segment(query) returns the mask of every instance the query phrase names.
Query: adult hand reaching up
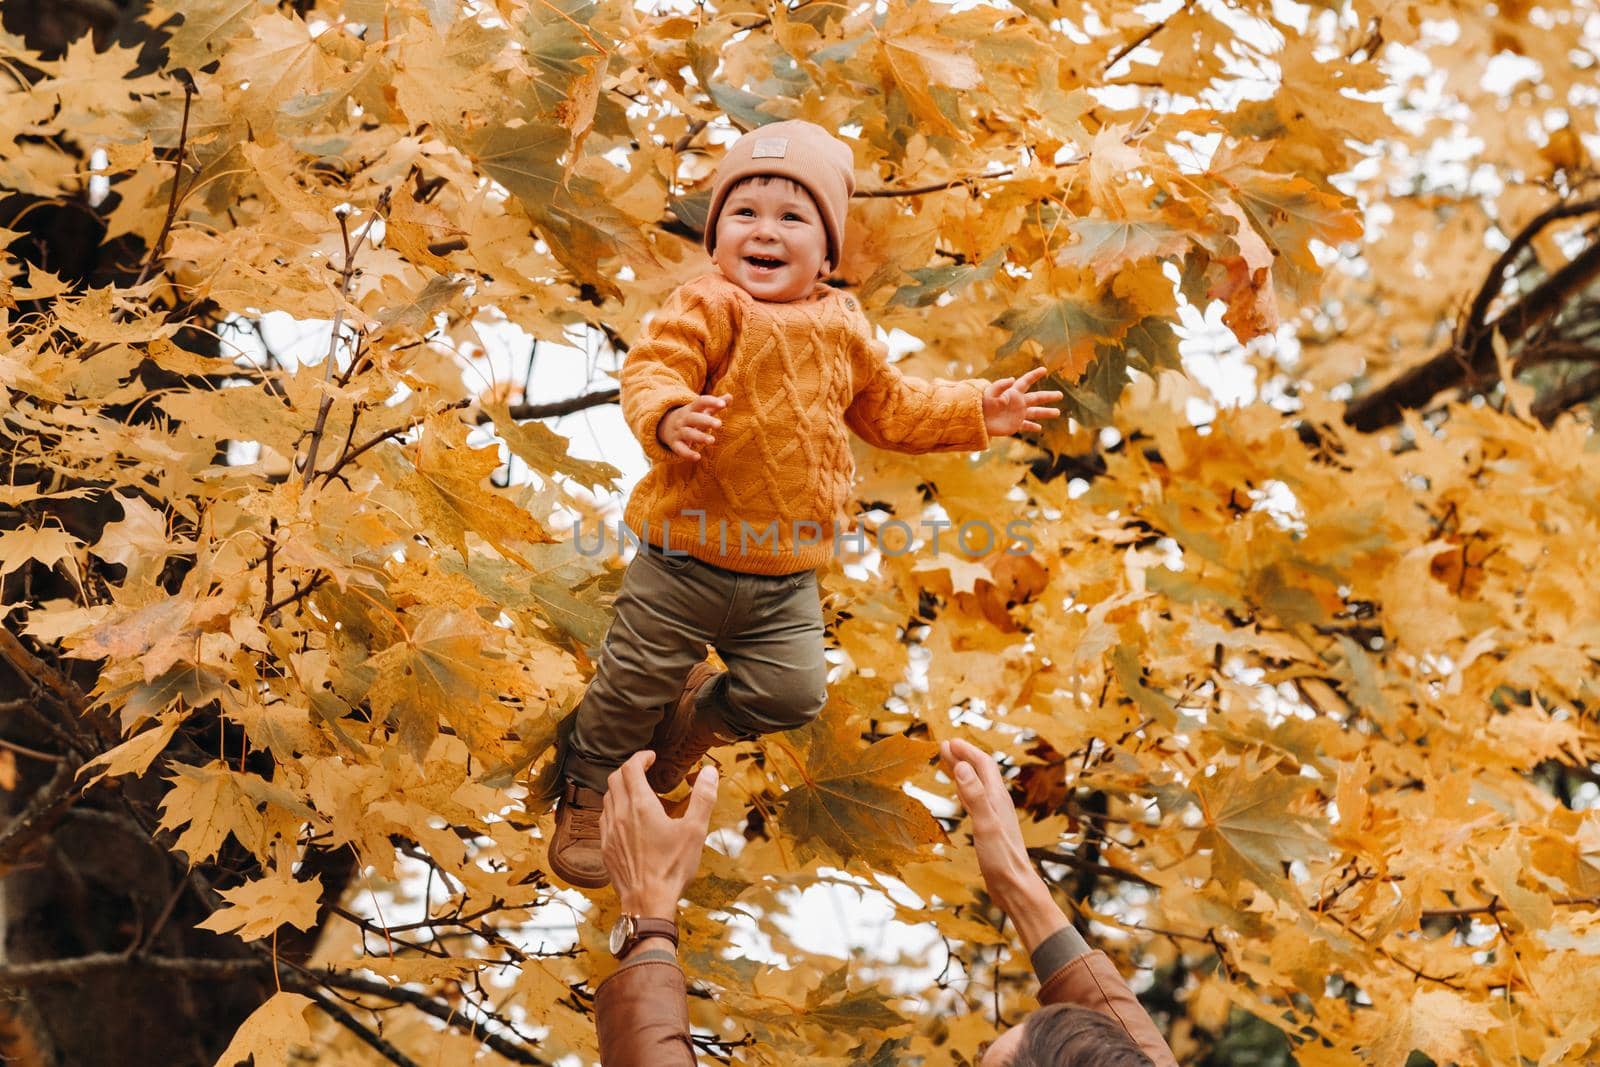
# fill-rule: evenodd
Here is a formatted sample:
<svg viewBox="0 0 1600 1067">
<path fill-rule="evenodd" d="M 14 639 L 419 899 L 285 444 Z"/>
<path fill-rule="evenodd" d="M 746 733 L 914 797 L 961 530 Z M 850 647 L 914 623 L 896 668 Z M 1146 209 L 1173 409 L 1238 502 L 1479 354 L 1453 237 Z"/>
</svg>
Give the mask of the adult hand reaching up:
<svg viewBox="0 0 1600 1067">
<path fill-rule="evenodd" d="M 990 896 L 1011 919 L 1029 952 L 1069 922 L 1030 860 L 1010 794 L 992 756 L 963 739 L 953 739 L 940 744 L 940 758 L 970 816 L 974 843 L 981 873 Z"/>
<path fill-rule="evenodd" d="M 670 818 L 644 774 L 656 757 L 652 750 L 640 751 L 610 775 L 601 818 L 601 849 L 623 912 L 641 917 L 674 918 L 679 900 L 698 870 L 718 787 L 718 775 L 715 766 L 707 766 L 699 773 L 683 816 Z"/>
</svg>

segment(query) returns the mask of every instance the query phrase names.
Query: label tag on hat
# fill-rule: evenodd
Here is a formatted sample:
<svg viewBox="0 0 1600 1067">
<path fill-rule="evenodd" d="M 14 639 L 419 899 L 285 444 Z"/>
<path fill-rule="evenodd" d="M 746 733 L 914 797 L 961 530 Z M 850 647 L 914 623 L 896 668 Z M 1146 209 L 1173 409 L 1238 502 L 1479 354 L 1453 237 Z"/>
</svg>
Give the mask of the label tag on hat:
<svg viewBox="0 0 1600 1067">
<path fill-rule="evenodd" d="M 757 140 L 752 151 L 752 158 L 784 158 L 786 154 L 788 138 L 768 138 Z"/>
</svg>

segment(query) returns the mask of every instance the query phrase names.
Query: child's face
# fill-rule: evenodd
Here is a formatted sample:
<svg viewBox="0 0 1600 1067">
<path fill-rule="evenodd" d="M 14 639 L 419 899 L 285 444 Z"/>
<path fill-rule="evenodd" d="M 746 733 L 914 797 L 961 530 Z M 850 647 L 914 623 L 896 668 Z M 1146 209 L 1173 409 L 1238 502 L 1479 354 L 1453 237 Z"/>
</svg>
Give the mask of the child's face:
<svg viewBox="0 0 1600 1067">
<path fill-rule="evenodd" d="M 798 184 L 781 178 L 757 179 L 737 185 L 726 199 L 717 221 L 714 260 L 726 277 L 758 299 L 773 302 L 789 302 L 807 295 L 828 269 L 826 232 L 811 196 Z"/>
</svg>

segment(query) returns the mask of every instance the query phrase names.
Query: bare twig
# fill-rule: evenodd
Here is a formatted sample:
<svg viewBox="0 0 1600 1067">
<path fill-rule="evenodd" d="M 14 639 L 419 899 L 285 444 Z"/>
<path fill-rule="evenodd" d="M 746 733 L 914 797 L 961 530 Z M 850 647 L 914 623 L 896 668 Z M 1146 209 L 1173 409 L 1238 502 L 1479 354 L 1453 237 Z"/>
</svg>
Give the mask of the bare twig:
<svg viewBox="0 0 1600 1067">
<path fill-rule="evenodd" d="M 78 763 L 73 760 L 62 760 L 56 771 L 47 784 L 35 792 L 24 809 L 12 819 L 0 833 L 0 869 L 10 868 L 30 844 L 49 831 L 65 810 L 74 802 L 75 794 L 72 787 Z"/>
<path fill-rule="evenodd" d="M 332 383 L 339 342 L 344 322 L 346 304 L 356 271 L 355 261 L 373 226 L 386 211 L 391 190 L 387 186 L 379 196 L 377 206 L 357 235 L 352 245 L 344 212 L 336 214 L 343 239 L 344 260 L 340 274 L 339 303 L 336 309 L 330 332 L 330 341 L 324 363 L 324 383 Z M 302 484 L 309 485 L 316 472 L 316 459 L 325 432 L 328 415 L 333 402 L 333 392 L 327 391 L 322 397 L 316 422 L 313 428 L 304 467 Z"/>
<path fill-rule="evenodd" d="M 318 1008 L 389 1062 L 397 1067 L 419 1067 L 416 1061 L 407 1056 L 379 1034 L 357 1020 L 348 1012 L 330 999 L 312 989 L 304 989 L 304 993 L 316 1004 Z"/>
<path fill-rule="evenodd" d="M 318 571 L 305 583 L 296 585 L 291 592 L 278 600 L 267 605 L 261 617 L 265 619 L 278 610 L 301 599 L 329 580 L 331 575 L 323 571 Z"/>
<path fill-rule="evenodd" d="M 453 1028 L 469 1034 L 512 1062 L 539 1067 L 548 1067 L 547 1061 L 496 1034 L 482 1030 L 474 1021 L 463 1016 L 457 1008 L 427 995 L 401 986 L 391 986 L 386 983 L 342 972 L 306 971 L 306 975 L 313 980 L 332 987 L 379 997 L 413 1007 Z"/>
<path fill-rule="evenodd" d="M 60 755 L 41 751 L 4 738 L 0 738 L 0 747 L 11 751 L 22 756 L 44 762 L 60 762 L 64 757 Z"/>
<path fill-rule="evenodd" d="M 1535 400 L 1529 412 L 1545 426 L 1552 425 L 1561 413 L 1579 404 L 1592 400 L 1600 395 L 1600 367 L 1588 371 L 1566 382 Z"/>
<path fill-rule="evenodd" d="M 275 561 L 277 518 L 272 516 L 269 523 L 269 533 L 266 544 L 265 559 L 265 579 L 264 602 L 260 619 L 265 620 L 270 613 L 270 606 L 274 601 Z"/>
<path fill-rule="evenodd" d="M 1171 15 L 1147 28 L 1144 33 L 1115 52 L 1102 67 L 1102 78 L 1123 59 L 1146 43 L 1167 26 L 1171 18 L 1186 11 L 1194 0 L 1184 0 L 1183 4 Z"/>
<path fill-rule="evenodd" d="M 348 439 L 342 455 L 323 475 L 324 483 L 331 482 L 350 463 L 366 452 L 387 440 L 399 437 L 415 428 L 414 423 L 392 428 L 377 434 L 354 449 L 349 448 Z"/>
<path fill-rule="evenodd" d="M 1480 915 L 1494 916 L 1508 908 L 1496 895 L 1488 904 L 1435 909 L 1426 909 L 1420 912 L 1420 920 L 1452 919 Z M 1600 895 L 1589 897 L 1573 897 L 1552 899 L 1550 903 L 1557 907 L 1600 907 Z"/>
<path fill-rule="evenodd" d="M 613 388 L 596 391 L 563 400 L 534 404 L 510 404 L 509 411 L 513 419 L 520 421 L 560 416 L 616 402 L 620 399 L 620 389 Z M 492 421 L 488 415 L 480 412 L 478 418 L 479 423 Z"/>
<path fill-rule="evenodd" d="M 179 189 L 186 149 L 187 133 L 192 101 L 196 89 L 191 80 L 184 78 L 182 82 L 185 95 L 179 138 L 174 161 L 174 172 L 172 178 L 172 188 L 164 221 L 145 263 L 132 288 L 137 290 L 152 274 L 175 219 L 177 209 L 180 198 Z"/>
<path fill-rule="evenodd" d="M 975 182 L 999 179 L 1014 174 L 1015 167 L 998 170 L 978 175 L 971 175 L 913 187 L 858 190 L 851 195 L 855 198 L 873 198 L 915 196 L 942 191 L 962 186 L 968 186 Z"/>
</svg>

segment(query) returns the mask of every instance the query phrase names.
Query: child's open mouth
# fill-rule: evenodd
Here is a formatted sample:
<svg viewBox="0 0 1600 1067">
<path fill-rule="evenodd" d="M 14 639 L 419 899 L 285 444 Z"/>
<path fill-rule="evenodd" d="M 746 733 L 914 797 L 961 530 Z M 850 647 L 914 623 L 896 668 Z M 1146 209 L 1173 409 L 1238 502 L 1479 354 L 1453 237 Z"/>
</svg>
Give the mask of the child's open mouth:
<svg viewBox="0 0 1600 1067">
<path fill-rule="evenodd" d="M 745 257 L 745 262 L 760 272 L 769 272 L 777 270 L 785 265 L 784 261 L 770 257 L 756 256 Z"/>
</svg>

